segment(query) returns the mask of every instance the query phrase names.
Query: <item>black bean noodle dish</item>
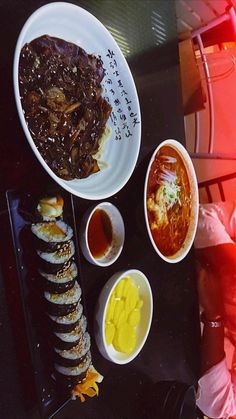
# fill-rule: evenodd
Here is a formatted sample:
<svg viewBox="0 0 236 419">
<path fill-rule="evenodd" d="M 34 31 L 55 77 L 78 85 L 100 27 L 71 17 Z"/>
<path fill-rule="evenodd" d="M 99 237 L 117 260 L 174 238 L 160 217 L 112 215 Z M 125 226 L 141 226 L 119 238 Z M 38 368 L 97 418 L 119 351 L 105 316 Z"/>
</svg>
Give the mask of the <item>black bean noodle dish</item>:
<svg viewBox="0 0 236 419">
<path fill-rule="evenodd" d="M 85 178 L 100 170 L 96 156 L 104 136 L 107 121 L 112 109 L 110 105 L 102 96 L 102 90 L 101 83 L 105 73 L 101 59 L 89 54 L 79 46 L 58 38 L 44 35 L 24 45 L 21 51 L 19 65 L 19 86 L 22 106 L 26 122 L 31 135 L 38 149 L 45 161 L 56 175 L 66 180 L 78 178 Z"/>
</svg>

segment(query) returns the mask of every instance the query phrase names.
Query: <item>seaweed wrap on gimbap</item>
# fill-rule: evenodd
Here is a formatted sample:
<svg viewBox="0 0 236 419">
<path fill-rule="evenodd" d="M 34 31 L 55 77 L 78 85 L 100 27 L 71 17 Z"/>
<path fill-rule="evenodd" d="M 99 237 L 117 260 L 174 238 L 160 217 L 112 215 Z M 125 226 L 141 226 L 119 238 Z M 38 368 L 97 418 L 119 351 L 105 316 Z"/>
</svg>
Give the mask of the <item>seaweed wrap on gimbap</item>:
<svg viewBox="0 0 236 419">
<path fill-rule="evenodd" d="M 77 281 L 75 281 L 75 285 L 69 290 L 64 293 L 60 294 L 56 293 L 51 293 L 47 291 L 44 292 L 44 296 L 46 301 L 46 307 L 49 314 L 57 316 L 63 316 L 68 314 L 75 310 L 79 301 L 81 297 L 81 289 Z"/>
<path fill-rule="evenodd" d="M 83 359 L 80 364 L 74 367 L 66 367 L 55 363 L 54 365 L 56 373 L 56 376 L 60 377 L 60 378 L 63 382 L 69 386 L 72 386 L 81 382 L 86 376 L 86 374 L 91 364 L 91 355 L 90 350 Z"/>
<path fill-rule="evenodd" d="M 70 241 L 65 242 L 60 245 L 59 249 L 53 252 L 43 252 L 37 249 L 37 253 L 40 258 L 47 262 L 54 264 L 62 264 L 69 260 L 74 254 L 75 252 L 75 248 L 74 244 L 72 240 L 68 240 Z"/>
<path fill-rule="evenodd" d="M 62 350 L 57 348 L 54 348 L 55 354 L 55 360 L 57 364 L 64 366 L 77 366 L 83 359 L 86 354 L 89 350 L 90 349 L 91 341 L 90 336 L 88 332 L 85 332 L 80 338 L 78 343 L 70 349 L 66 349 Z"/>
<path fill-rule="evenodd" d="M 69 241 L 73 236 L 73 231 L 71 227 L 62 220 L 47 222 L 36 223 L 31 225 L 31 230 L 33 234 L 36 249 L 47 252 L 56 251 L 59 244 L 59 249 L 63 243 Z"/>
<path fill-rule="evenodd" d="M 77 265 L 73 262 L 71 262 L 71 263 L 67 269 L 58 271 L 56 274 L 49 274 L 41 270 L 39 270 L 39 272 L 42 278 L 45 290 L 50 292 L 51 293 L 63 293 L 71 289 L 75 284 L 75 279 L 77 278 L 78 274 Z"/>
<path fill-rule="evenodd" d="M 83 307 L 81 303 L 78 303 L 77 306 L 74 311 L 64 316 L 55 316 L 49 315 L 50 319 L 53 320 L 51 324 L 54 332 L 65 333 L 72 331 L 78 323 L 82 315 L 83 311 Z"/>
<path fill-rule="evenodd" d="M 39 201 L 37 208 L 37 219 L 42 221 L 31 224 L 31 228 L 37 256 L 39 278 L 43 286 L 43 292 L 45 308 L 49 323 L 49 345 L 54 348 L 54 366 L 55 378 L 59 386 L 66 390 L 70 389 L 73 398 L 78 397 L 83 401 L 85 394 L 91 397 L 98 393 L 97 382 L 101 382 L 103 377 L 95 370 L 92 364 L 90 351 L 91 341 L 87 328 L 87 320 L 83 312 L 83 307 L 81 303 L 81 288 L 78 282 L 78 268 L 75 261 L 75 245 L 73 241 L 73 230 L 63 219 L 63 198 L 58 196 L 44 198 Z"/>
<path fill-rule="evenodd" d="M 68 269 L 72 262 L 71 258 L 75 255 L 75 247 L 73 241 L 69 240 L 61 245 L 60 248 L 53 252 L 44 252 L 37 250 L 39 268 L 48 273 L 56 273 L 59 271 L 64 271 Z"/>
<path fill-rule="evenodd" d="M 72 331 L 67 333 L 62 333 L 54 332 L 55 336 L 54 341 L 55 343 L 55 347 L 59 349 L 70 349 L 78 344 L 80 339 L 84 334 L 86 330 L 87 326 L 87 322 L 86 318 L 83 314 L 81 318 L 78 322 L 78 323 Z"/>
</svg>

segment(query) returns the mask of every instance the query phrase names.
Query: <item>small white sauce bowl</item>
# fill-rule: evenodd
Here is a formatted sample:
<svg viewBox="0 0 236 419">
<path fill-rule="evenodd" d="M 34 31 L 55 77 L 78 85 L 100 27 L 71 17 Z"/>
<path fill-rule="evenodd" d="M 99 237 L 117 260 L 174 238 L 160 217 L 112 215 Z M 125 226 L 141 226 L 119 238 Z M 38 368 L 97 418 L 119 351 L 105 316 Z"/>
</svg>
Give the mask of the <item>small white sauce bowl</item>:
<svg viewBox="0 0 236 419">
<path fill-rule="evenodd" d="M 98 266 L 104 267 L 108 266 L 112 264 L 117 260 L 120 255 L 123 248 L 125 236 L 125 229 L 123 219 L 119 210 L 112 204 L 108 202 L 103 202 L 87 210 L 83 217 L 81 222 L 79 234 L 79 238 L 80 246 L 84 256 L 89 262 Z M 110 246 L 108 250 L 105 255 L 100 258 L 95 258 L 92 254 L 89 247 L 88 238 L 88 229 L 90 221 L 94 213 L 98 209 L 105 211 L 109 218 L 111 222 L 112 228 L 112 241 Z"/>
<path fill-rule="evenodd" d="M 152 291 L 148 279 L 141 271 L 135 269 L 131 269 L 126 271 L 115 273 L 108 281 L 102 290 L 99 297 L 96 309 L 94 331 L 95 329 L 95 339 L 100 352 L 105 358 L 117 364 L 126 364 L 130 362 L 139 354 L 145 343 L 149 333 L 151 325 L 153 313 L 153 302 Z M 111 343 L 111 345 L 107 345 L 105 337 L 105 318 L 109 300 L 114 289 L 118 283 L 122 278 L 130 276 L 139 290 L 139 296 L 143 301 L 143 305 L 141 309 L 141 317 L 140 322 L 137 328 L 137 342 L 135 348 L 131 354 L 127 354 L 117 351 Z"/>
</svg>

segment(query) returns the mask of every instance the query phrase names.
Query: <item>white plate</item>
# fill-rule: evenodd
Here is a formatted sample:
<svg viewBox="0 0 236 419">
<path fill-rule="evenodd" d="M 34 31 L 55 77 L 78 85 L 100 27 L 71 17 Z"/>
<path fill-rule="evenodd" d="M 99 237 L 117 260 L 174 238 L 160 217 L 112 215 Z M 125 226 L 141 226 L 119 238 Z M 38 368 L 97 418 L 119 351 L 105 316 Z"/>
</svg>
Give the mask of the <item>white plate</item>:
<svg viewBox="0 0 236 419">
<path fill-rule="evenodd" d="M 134 81 L 127 63 L 119 47 L 109 32 L 95 17 L 85 10 L 77 6 L 67 3 L 60 2 L 48 4 L 35 11 L 26 22 L 19 36 L 15 50 L 13 76 L 16 103 L 21 123 L 28 141 L 39 161 L 52 178 L 65 189 L 77 196 L 89 199 L 104 199 L 118 192 L 128 181 L 135 167 L 139 153 L 141 138 L 141 119 L 139 103 Z M 87 52 L 101 57 L 106 74 L 102 82 L 104 92 L 103 95 L 112 105 L 113 110 L 107 124 L 111 129 L 111 133 L 106 142 L 101 160 L 106 163 L 107 167 L 85 179 L 77 179 L 66 181 L 56 176 L 46 163 L 37 149 L 26 124 L 21 104 L 19 92 L 18 72 L 20 52 L 24 44 L 44 34 L 57 37 L 81 46 Z"/>
<path fill-rule="evenodd" d="M 81 221 L 79 233 L 79 238 L 80 246 L 84 256 L 89 262 L 94 264 L 98 266 L 105 267 L 109 266 L 117 260 L 121 253 L 123 248 L 125 237 L 125 228 L 123 219 L 121 214 L 117 207 L 112 204 L 112 203 L 104 201 L 88 209 L 84 215 Z M 99 258 L 95 258 L 92 254 L 89 247 L 88 238 L 88 228 L 92 217 L 94 213 L 98 209 L 105 211 L 109 218 L 111 222 L 112 226 L 112 235 L 113 239 L 109 250 L 103 257 Z"/>
<path fill-rule="evenodd" d="M 179 142 L 172 139 L 168 139 L 159 144 L 155 150 L 150 160 L 146 175 L 145 181 L 144 194 L 144 208 L 145 218 L 148 234 L 152 244 L 155 250 L 161 258 L 170 263 L 176 263 L 180 261 L 185 258 L 192 246 L 195 237 L 197 226 L 198 219 L 199 201 L 198 186 L 197 179 L 194 167 L 190 157 L 187 151 L 183 145 Z M 169 146 L 175 149 L 181 157 L 187 171 L 189 181 L 190 185 L 191 197 L 191 209 L 190 220 L 188 230 L 184 242 L 179 250 L 175 254 L 168 256 L 163 255 L 157 246 L 153 238 L 148 218 L 147 203 L 147 188 L 149 176 L 152 164 L 159 149 L 164 146 Z"/>
</svg>

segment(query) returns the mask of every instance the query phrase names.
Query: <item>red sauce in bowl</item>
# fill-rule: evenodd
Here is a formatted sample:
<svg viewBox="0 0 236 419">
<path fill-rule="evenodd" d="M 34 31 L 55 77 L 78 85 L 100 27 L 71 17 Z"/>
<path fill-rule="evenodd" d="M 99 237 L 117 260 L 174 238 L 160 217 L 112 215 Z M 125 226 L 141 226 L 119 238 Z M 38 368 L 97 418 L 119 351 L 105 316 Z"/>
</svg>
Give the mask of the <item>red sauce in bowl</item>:
<svg viewBox="0 0 236 419">
<path fill-rule="evenodd" d="M 101 209 L 96 209 L 91 218 L 89 223 L 88 230 L 88 242 L 90 251 L 93 257 L 97 259 L 103 257 L 107 252 L 110 246 L 111 246 L 113 234 L 111 221 L 109 217 L 105 211 Z"/>
</svg>

